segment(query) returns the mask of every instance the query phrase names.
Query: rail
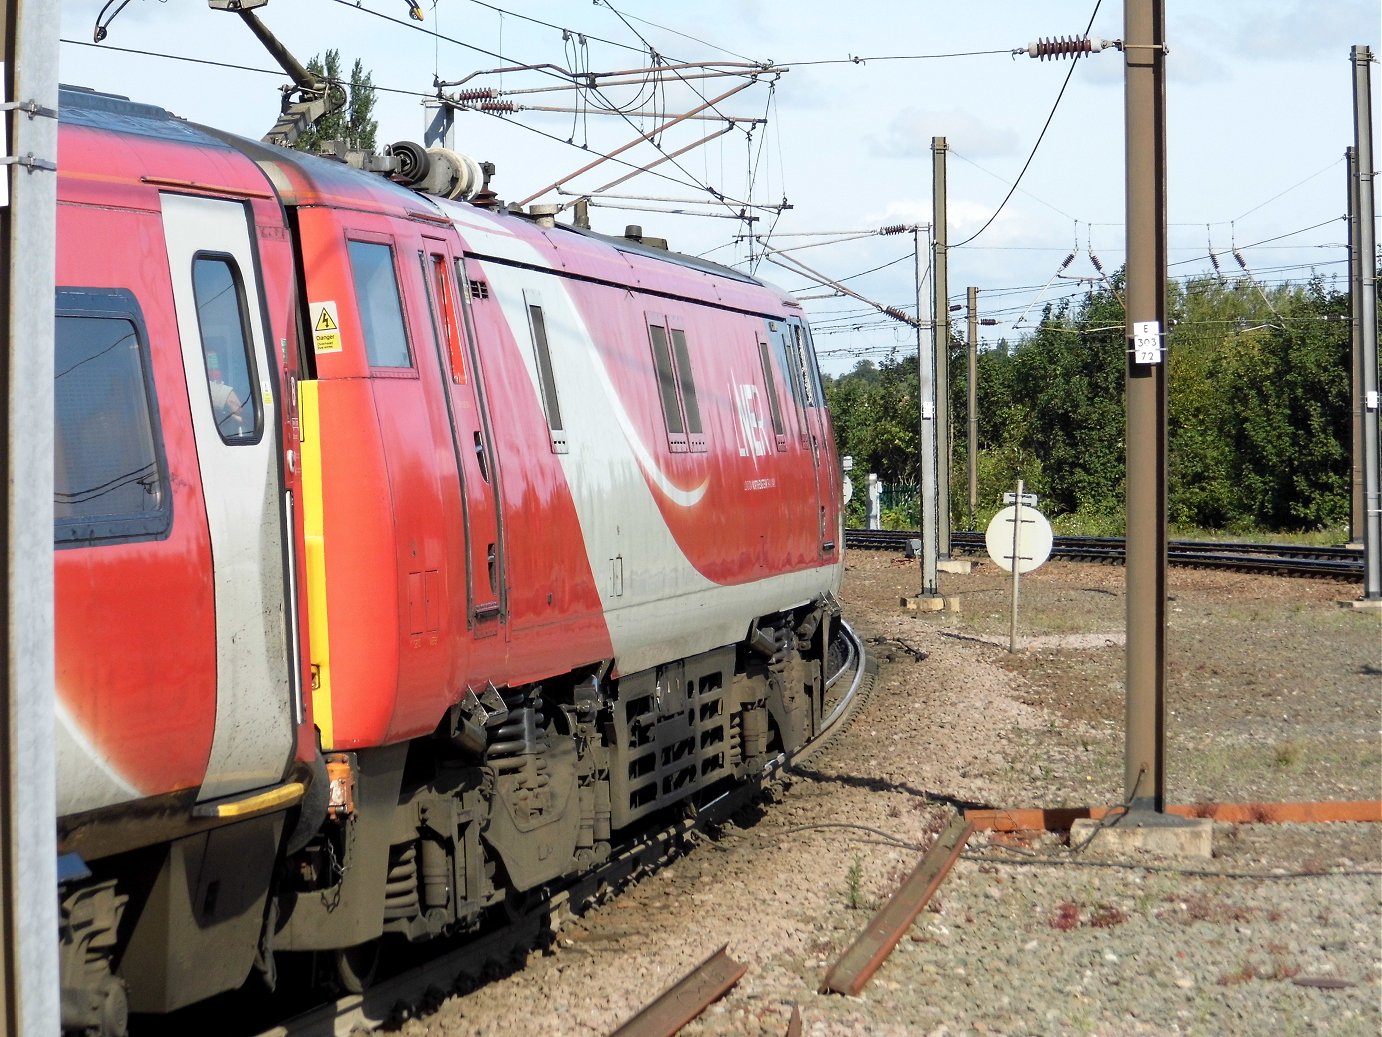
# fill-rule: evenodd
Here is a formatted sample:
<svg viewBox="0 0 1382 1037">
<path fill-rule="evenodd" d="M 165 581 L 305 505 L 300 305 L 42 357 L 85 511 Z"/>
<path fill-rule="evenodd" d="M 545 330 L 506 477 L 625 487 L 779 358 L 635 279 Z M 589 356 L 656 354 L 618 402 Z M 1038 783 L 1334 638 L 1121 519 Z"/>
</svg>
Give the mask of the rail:
<svg viewBox="0 0 1382 1037">
<path fill-rule="evenodd" d="M 713 1002 L 726 993 L 747 972 L 747 966 L 729 957 L 726 944 L 612 1033 L 610 1037 L 672 1037 Z"/>
<path fill-rule="evenodd" d="M 1279 544 L 1175 540 L 1168 542 L 1167 559 L 1169 564 L 1193 567 L 1272 572 L 1284 575 L 1321 577 L 1342 580 L 1362 580 L 1364 573 L 1362 553 L 1354 548 Z M 1058 536 L 1054 540 L 1050 557 L 1068 560 L 1122 563 L 1125 557 L 1125 541 L 1121 538 Z M 916 531 L 870 530 L 850 529 L 845 534 L 846 548 L 865 550 L 902 550 L 909 541 L 921 535 Z M 982 553 L 985 549 L 983 533 L 954 531 L 951 538 L 952 550 L 968 554 Z"/>
</svg>

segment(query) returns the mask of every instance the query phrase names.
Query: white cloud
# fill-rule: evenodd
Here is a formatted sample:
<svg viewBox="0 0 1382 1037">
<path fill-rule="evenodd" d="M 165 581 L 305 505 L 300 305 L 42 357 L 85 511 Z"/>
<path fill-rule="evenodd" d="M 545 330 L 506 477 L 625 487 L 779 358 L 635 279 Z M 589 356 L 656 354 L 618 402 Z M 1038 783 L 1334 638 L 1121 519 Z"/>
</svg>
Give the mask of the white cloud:
<svg viewBox="0 0 1382 1037">
<path fill-rule="evenodd" d="M 948 144 L 976 158 L 1012 155 L 1018 150 L 1016 135 L 1010 128 L 997 126 L 978 118 L 973 111 L 954 109 L 944 111 L 909 108 L 899 109 L 879 136 L 870 135 L 865 138 L 870 153 L 881 157 L 906 158 L 930 155 L 933 136 L 946 136 Z"/>
<path fill-rule="evenodd" d="M 1327 3 L 1308 0 L 1295 0 L 1285 3 L 1262 3 L 1230 29 L 1233 49 L 1244 55 L 1256 55 L 1265 60 L 1295 62 L 1333 55 L 1346 58 L 1348 49 L 1341 47 L 1340 41 L 1347 38 L 1367 16 L 1368 6 L 1359 0 L 1333 0 Z M 1374 30 L 1377 23 L 1377 8 L 1374 2 L 1371 7 Z"/>
</svg>

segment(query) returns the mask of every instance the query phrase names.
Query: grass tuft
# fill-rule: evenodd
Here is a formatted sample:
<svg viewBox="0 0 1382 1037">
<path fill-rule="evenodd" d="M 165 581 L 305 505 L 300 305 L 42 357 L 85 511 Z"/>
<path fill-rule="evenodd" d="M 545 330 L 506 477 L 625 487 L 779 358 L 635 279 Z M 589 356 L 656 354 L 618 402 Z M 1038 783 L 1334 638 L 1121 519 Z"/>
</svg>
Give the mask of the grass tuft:
<svg viewBox="0 0 1382 1037">
<path fill-rule="evenodd" d="M 846 903 L 848 908 L 852 910 L 857 910 L 863 908 L 862 881 L 862 862 L 860 857 L 856 855 L 847 873 Z"/>
</svg>

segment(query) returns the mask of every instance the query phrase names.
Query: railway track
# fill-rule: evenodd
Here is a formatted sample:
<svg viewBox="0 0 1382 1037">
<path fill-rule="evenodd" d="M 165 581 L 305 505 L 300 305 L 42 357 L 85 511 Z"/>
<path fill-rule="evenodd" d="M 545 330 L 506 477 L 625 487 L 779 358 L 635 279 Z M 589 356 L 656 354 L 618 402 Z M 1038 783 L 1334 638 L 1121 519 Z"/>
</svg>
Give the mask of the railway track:
<svg viewBox="0 0 1382 1037">
<path fill-rule="evenodd" d="M 1294 545 L 1178 540 L 1168 542 L 1168 564 L 1247 571 L 1266 571 L 1283 575 L 1320 577 L 1342 580 L 1362 580 L 1364 572 L 1361 552 L 1350 548 Z M 1054 539 L 1051 557 L 1068 560 L 1122 563 L 1125 556 L 1125 541 L 1121 538 L 1059 536 Z M 846 548 L 869 550 L 903 550 L 908 540 L 920 537 L 918 531 L 862 530 L 846 530 Z M 984 535 L 976 532 L 953 532 L 951 549 L 966 554 L 977 554 L 985 551 Z"/>
<path fill-rule="evenodd" d="M 632 879 L 656 869 L 680 854 L 694 835 L 724 823 L 788 768 L 814 757 L 845 729 L 872 692 L 876 666 L 866 655 L 862 642 L 848 624 L 840 623 L 845 649 L 840 669 L 828 680 L 821 732 L 795 752 L 774 754 L 754 777 L 688 809 L 683 816 L 630 841 L 595 871 L 547 890 L 513 913 L 509 923 L 376 983 L 363 992 L 318 1005 L 259 1031 L 253 1037 L 345 1037 L 382 1026 L 398 1026 L 411 1017 L 428 1014 L 451 992 L 480 977 L 513 968 L 527 953 L 552 938 L 563 920 L 612 897 Z"/>
</svg>

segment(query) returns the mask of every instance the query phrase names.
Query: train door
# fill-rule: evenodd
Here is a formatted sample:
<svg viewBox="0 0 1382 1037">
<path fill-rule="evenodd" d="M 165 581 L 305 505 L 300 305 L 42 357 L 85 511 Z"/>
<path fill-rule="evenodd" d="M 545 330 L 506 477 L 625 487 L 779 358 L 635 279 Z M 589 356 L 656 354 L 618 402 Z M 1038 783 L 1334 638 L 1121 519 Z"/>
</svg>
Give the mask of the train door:
<svg viewBox="0 0 1382 1037">
<path fill-rule="evenodd" d="M 826 548 L 825 509 L 824 493 L 829 491 L 824 485 L 820 462 L 825 444 L 811 415 L 811 399 L 807 392 L 807 384 L 803 376 L 802 360 L 791 325 L 784 322 L 769 322 L 769 328 L 774 344 L 774 351 L 785 372 L 801 443 L 810 452 L 814 488 L 813 511 L 818 557 L 823 556 L 830 548 Z"/>
<path fill-rule="evenodd" d="M 822 555 L 831 553 L 836 547 L 837 510 L 841 502 L 839 474 L 831 463 L 821 467 L 832 455 L 832 435 L 817 361 L 809 330 L 798 317 L 787 321 L 791 332 L 791 347 L 800 381 L 803 405 L 808 429 L 812 440 L 813 459 L 817 470 L 820 524 L 820 547 Z"/>
<path fill-rule="evenodd" d="M 457 460 L 465 522 L 466 555 L 467 624 L 476 638 L 495 635 L 507 613 L 501 513 L 498 506 L 496 454 L 487 419 L 481 369 L 465 321 L 460 292 L 470 290 L 459 265 L 442 240 L 426 238 L 422 261 L 437 337 L 438 360 L 447 392 L 447 402 Z"/>
<path fill-rule="evenodd" d="M 199 800 L 208 800 L 270 785 L 281 780 L 293 752 L 295 704 L 288 639 L 284 571 L 290 532 L 286 531 L 278 468 L 280 418 L 273 357 L 267 337 L 250 214 L 245 202 L 167 193 L 162 196 L 163 222 L 210 540 L 216 624 L 216 720 L 210 757 Z"/>
</svg>

